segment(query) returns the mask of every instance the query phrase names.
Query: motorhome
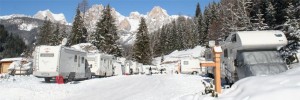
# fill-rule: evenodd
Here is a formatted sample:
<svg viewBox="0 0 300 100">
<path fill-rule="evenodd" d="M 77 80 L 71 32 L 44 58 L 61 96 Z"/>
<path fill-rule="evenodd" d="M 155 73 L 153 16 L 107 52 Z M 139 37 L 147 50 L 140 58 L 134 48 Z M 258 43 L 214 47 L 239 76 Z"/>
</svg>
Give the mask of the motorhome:
<svg viewBox="0 0 300 100">
<path fill-rule="evenodd" d="M 277 74 L 287 70 L 288 69 L 285 63 L 277 50 L 279 48 L 287 44 L 287 40 L 284 33 L 280 31 L 242 31 L 238 32 L 233 32 L 226 38 L 224 42 L 220 44 L 223 51 L 221 58 L 221 64 L 222 76 L 226 81 L 227 83 L 231 83 L 243 78 L 250 76 L 264 75 L 268 75 Z"/>
<path fill-rule="evenodd" d="M 104 77 L 113 76 L 114 74 L 114 69 L 113 65 L 114 61 L 114 57 L 113 55 L 109 55 L 104 53 L 88 53 L 87 58 L 87 60 L 91 68 L 92 75 L 98 77 Z"/>
<path fill-rule="evenodd" d="M 52 46 L 42 45 L 36 47 L 33 53 L 34 58 L 34 62 L 33 67 L 34 68 L 33 75 L 40 78 L 44 78 L 46 82 L 50 82 L 51 79 L 57 76 L 61 76 L 65 79 L 68 79 L 69 76 L 72 76 L 74 80 L 80 79 L 91 78 L 88 65 L 86 61 L 86 52 L 81 51 L 73 49 L 73 48 L 66 47 L 62 45 L 56 46 Z"/>
</svg>

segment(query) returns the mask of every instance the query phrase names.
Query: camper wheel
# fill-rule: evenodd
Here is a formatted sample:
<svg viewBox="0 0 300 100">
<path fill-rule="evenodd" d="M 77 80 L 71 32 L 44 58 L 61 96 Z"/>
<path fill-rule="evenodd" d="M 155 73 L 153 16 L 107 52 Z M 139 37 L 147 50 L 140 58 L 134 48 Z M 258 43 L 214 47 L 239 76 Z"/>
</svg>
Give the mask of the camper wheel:
<svg viewBox="0 0 300 100">
<path fill-rule="evenodd" d="M 50 83 L 51 77 L 48 77 L 44 78 L 44 79 L 46 83 Z"/>
<path fill-rule="evenodd" d="M 193 70 L 192 75 L 197 75 L 199 73 L 195 71 L 194 72 Z"/>
<path fill-rule="evenodd" d="M 178 71 L 175 71 L 176 74 L 179 74 Z"/>
</svg>

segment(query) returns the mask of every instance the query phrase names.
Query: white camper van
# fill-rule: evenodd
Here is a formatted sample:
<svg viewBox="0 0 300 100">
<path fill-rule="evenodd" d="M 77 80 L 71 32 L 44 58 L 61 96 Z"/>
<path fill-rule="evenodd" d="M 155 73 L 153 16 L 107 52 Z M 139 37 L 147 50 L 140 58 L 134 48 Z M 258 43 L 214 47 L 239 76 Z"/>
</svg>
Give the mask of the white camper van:
<svg viewBox="0 0 300 100">
<path fill-rule="evenodd" d="M 180 69 L 182 74 L 194 74 L 192 75 L 200 74 L 205 71 L 205 69 L 201 67 L 200 66 L 200 60 L 196 59 L 192 59 L 192 58 L 190 59 L 184 59 L 180 60 Z"/>
<path fill-rule="evenodd" d="M 53 78 L 57 76 L 61 76 L 65 79 L 75 74 L 76 75 L 72 77 L 75 79 L 78 79 L 91 78 L 91 77 L 88 66 L 86 60 L 86 53 L 81 51 L 80 51 L 60 45 L 58 46 L 49 46 L 43 45 L 41 46 L 37 46 L 33 54 L 34 58 L 34 68 L 33 75 L 40 78 L 44 78 L 46 82 L 48 82 Z"/>
<path fill-rule="evenodd" d="M 113 76 L 114 74 L 114 70 L 113 66 L 114 60 L 114 56 L 112 55 L 110 55 L 102 53 L 89 53 L 87 57 L 87 60 L 91 68 L 92 75 L 98 77 L 109 76 Z"/>
<path fill-rule="evenodd" d="M 279 31 L 242 31 L 240 32 L 235 32 L 231 33 L 221 45 L 223 52 L 221 62 L 222 77 L 225 78 L 226 82 L 229 83 L 235 82 L 239 79 L 250 76 L 278 74 L 279 73 L 287 70 L 287 67 L 277 50 L 278 48 L 287 45 L 287 40 L 283 32 Z"/>
<path fill-rule="evenodd" d="M 126 60 L 125 63 L 125 69 L 124 67 L 125 71 L 124 69 L 124 75 L 129 75 L 133 73 L 131 69 L 132 63 L 132 61 L 130 60 Z"/>
</svg>

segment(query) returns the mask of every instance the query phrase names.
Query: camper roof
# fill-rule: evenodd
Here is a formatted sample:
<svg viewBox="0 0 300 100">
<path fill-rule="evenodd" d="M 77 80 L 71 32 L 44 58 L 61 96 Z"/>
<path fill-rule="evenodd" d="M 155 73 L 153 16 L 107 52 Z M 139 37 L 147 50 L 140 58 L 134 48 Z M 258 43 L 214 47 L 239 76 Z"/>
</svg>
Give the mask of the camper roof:
<svg viewBox="0 0 300 100">
<path fill-rule="evenodd" d="M 273 31 L 241 31 L 232 33 L 231 38 L 231 42 L 236 42 L 238 46 L 238 48 L 244 50 L 261 49 L 276 49 L 279 47 L 285 46 L 287 44 L 287 40 L 285 35 L 283 32 L 279 31 L 271 30 Z"/>
</svg>

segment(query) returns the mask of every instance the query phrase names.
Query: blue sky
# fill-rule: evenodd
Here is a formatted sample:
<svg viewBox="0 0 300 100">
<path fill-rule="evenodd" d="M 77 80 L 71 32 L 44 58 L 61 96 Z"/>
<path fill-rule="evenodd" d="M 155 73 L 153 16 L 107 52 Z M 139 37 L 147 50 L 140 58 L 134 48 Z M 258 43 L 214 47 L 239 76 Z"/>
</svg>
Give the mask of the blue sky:
<svg viewBox="0 0 300 100">
<path fill-rule="evenodd" d="M 201 6 L 201 10 L 203 11 L 205 6 L 214 1 L 218 2 L 221 0 L 89 0 L 89 5 L 91 6 L 95 4 L 100 4 L 105 5 L 109 4 L 124 16 L 128 16 L 130 12 L 135 11 L 137 11 L 143 14 L 147 14 L 154 6 L 159 6 L 166 10 L 167 10 L 168 14 L 171 15 L 183 15 L 194 16 L 197 2 L 199 2 Z M 75 15 L 75 10 L 77 6 L 82 0 L 0 0 L 0 16 L 14 14 L 23 14 L 32 16 L 40 10 L 44 10 L 48 9 L 54 13 L 63 13 L 65 16 L 68 22 L 72 22 Z"/>
</svg>

